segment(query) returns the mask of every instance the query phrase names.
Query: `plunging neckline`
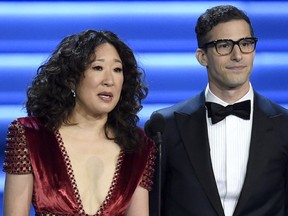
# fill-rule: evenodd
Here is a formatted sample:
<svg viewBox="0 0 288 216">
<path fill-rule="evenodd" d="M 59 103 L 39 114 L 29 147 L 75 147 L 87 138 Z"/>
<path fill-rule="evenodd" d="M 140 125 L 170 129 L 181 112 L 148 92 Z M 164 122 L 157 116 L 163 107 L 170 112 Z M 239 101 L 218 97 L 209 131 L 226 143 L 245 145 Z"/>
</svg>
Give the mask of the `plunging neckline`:
<svg viewBox="0 0 288 216">
<path fill-rule="evenodd" d="M 69 156 L 65 147 L 63 140 L 59 131 L 58 129 L 55 133 L 63 158 L 64 162 L 66 166 L 67 173 L 69 177 L 72 188 L 73 192 L 74 190 L 74 195 L 79 208 L 79 211 L 80 215 L 87 216 L 101 216 L 104 212 L 106 208 L 110 203 L 114 194 L 115 189 L 117 186 L 118 180 L 120 175 L 119 174 L 123 159 L 124 155 L 124 151 L 121 149 L 119 154 L 118 157 L 115 170 L 113 176 L 108 192 L 105 198 L 96 213 L 92 215 L 86 214 L 84 209 L 80 195 L 75 178 L 74 172 L 72 168 L 72 164 Z"/>
</svg>

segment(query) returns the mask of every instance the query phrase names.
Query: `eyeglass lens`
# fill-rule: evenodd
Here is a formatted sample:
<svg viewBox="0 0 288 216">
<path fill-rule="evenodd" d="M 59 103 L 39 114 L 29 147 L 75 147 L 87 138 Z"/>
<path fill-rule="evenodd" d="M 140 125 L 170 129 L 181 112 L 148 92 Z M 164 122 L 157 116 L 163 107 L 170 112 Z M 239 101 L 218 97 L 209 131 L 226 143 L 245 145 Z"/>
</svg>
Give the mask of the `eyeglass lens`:
<svg viewBox="0 0 288 216">
<path fill-rule="evenodd" d="M 256 42 L 255 39 L 251 38 L 244 38 L 240 40 L 235 42 L 236 41 L 230 40 L 220 40 L 215 42 L 215 47 L 217 52 L 221 55 L 227 55 L 231 53 L 233 49 L 235 44 L 237 44 L 239 47 L 242 53 L 250 53 L 254 51 Z"/>
</svg>

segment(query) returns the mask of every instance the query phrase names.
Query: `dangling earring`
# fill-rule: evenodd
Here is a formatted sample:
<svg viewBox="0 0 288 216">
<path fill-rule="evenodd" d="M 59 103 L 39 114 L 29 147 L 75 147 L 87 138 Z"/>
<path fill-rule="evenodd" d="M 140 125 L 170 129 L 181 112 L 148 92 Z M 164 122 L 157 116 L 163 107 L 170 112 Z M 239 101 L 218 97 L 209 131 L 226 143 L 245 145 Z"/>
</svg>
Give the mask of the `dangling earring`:
<svg viewBox="0 0 288 216">
<path fill-rule="evenodd" d="M 71 89 L 72 96 L 75 98 L 76 96 L 75 90 L 73 89 Z"/>
</svg>

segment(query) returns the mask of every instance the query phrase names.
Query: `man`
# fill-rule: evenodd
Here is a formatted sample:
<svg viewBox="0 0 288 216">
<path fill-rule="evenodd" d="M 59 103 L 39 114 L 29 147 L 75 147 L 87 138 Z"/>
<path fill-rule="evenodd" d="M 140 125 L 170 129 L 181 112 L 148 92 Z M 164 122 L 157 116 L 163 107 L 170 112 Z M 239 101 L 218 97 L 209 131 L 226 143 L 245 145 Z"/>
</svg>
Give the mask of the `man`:
<svg viewBox="0 0 288 216">
<path fill-rule="evenodd" d="M 200 16 L 195 29 L 199 47 L 196 52 L 196 57 L 200 64 L 207 68 L 208 84 L 205 90 L 198 95 L 176 105 L 156 111 L 165 117 L 165 128 L 163 135 L 161 165 L 162 171 L 161 180 L 161 215 L 166 216 L 283 216 L 288 216 L 287 204 L 288 200 L 288 114 L 287 110 L 258 94 L 253 88 L 250 79 L 254 59 L 257 40 L 254 34 L 250 20 L 244 12 L 230 5 L 213 7 Z M 150 207 L 152 216 L 157 215 L 158 200 L 157 187 L 159 178 L 155 176 L 155 186 L 150 195 Z"/>
</svg>

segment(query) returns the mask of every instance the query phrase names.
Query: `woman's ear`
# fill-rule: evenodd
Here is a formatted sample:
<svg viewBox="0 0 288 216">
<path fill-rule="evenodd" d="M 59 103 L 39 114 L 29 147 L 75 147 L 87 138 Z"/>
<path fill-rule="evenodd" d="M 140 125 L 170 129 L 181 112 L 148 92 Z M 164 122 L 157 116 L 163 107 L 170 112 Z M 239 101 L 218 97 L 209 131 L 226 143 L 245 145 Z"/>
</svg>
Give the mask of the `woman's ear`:
<svg viewBox="0 0 288 216">
<path fill-rule="evenodd" d="M 72 81 L 66 80 L 66 86 L 70 89 L 74 89 L 75 91 L 76 86 L 75 85 Z"/>
<path fill-rule="evenodd" d="M 202 49 L 198 48 L 196 51 L 196 57 L 199 63 L 203 66 L 207 67 L 208 63 L 207 62 L 207 57 L 206 52 Z"/>
</svg>

